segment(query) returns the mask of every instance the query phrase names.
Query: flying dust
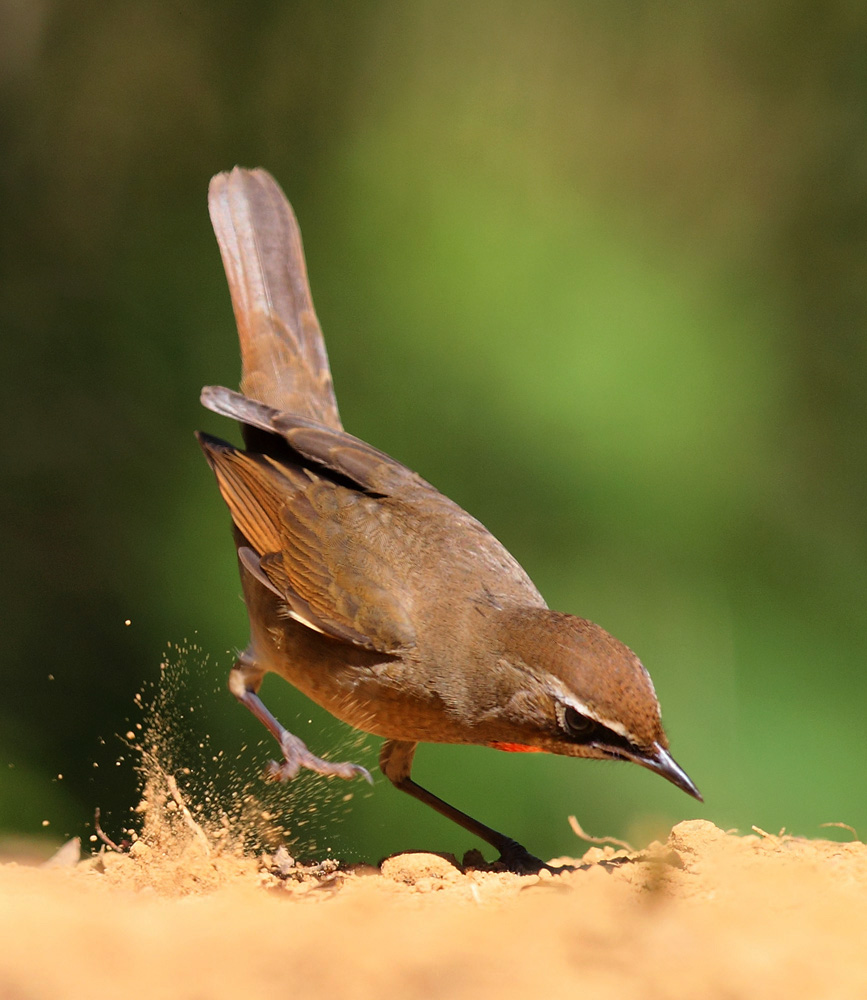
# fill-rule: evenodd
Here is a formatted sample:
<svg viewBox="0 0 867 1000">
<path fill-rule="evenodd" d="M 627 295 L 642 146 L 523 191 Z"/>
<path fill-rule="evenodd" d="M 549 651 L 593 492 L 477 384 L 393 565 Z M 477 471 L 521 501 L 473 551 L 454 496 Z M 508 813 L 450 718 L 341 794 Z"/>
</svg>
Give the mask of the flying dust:
<svg viewBox="0 0 867 1000">
<path fill-rule="evenodd" d="M 135 697 L 140 717 L 122 737 L 136 756 L 141 800 L 135 811 L 140 819 L 124 832 L 133 854 L 156 849 L 162 854 L 181 853 L 191 848 L 210 854 L 245 856 L 279 852 L 282 857 L 329 857 L 335 826 L 345 821 L 354 795 L 370 794 L 356 785 L 303 772 L 290 783 L 268 782 L 262 779 L 268 759 L 279 755 L 279 747 L 264 731 L 257 743 L 232 746 L 232 731 L 222 718 L 224 705 L 239 713 L 238 731 L 249 732 L 259 725 L 233 702 L 225 686 L 214 681 L 228 672 L 209 664 L 210 657 L 193 643 L 169 644 L 160 666 L 160 677 Z M 330 748 L 341 759 L 362 759 L 372 754 L 362 733 L 348 732 Z M 220 735 L 212 737 L 210 729 L 220 729 Z"/>
</svg>

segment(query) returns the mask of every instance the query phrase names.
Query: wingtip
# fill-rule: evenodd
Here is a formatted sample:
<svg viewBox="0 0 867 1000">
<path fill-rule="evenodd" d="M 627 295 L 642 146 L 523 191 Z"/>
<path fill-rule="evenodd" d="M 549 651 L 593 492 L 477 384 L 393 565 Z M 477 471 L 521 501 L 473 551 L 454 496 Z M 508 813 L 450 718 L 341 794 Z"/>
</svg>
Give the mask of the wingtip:
<svg viewBox="0 0 867 1000">
<path fill-rule="evenodd" d="M 202 431 L 194 431 L 196 440 L 212 466 L 216 456 L 227 451 L 235 451 L 233 446 L 219 438 Z"/>
</svg>

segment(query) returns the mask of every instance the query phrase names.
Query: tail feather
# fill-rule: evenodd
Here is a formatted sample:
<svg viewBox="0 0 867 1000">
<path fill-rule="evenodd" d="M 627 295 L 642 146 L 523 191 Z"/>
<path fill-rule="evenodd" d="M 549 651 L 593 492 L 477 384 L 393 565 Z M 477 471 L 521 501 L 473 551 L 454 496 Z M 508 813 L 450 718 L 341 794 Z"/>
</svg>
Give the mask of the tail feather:
<svg viewBox="0 0 867 1000">
<path fill-rule="evenodd" d="M 280 410 L 304 416 L 337 429 L 342 429 L 325 347 L 310 293 L 299 227 L 288 200 L 270 174 L 263 170 L 237 169 L 213 177 L 209 190 L 209 209 L 228 280 L 240 341 L 242 360 L 241 391 L 249 397 Z"/>
</svg>

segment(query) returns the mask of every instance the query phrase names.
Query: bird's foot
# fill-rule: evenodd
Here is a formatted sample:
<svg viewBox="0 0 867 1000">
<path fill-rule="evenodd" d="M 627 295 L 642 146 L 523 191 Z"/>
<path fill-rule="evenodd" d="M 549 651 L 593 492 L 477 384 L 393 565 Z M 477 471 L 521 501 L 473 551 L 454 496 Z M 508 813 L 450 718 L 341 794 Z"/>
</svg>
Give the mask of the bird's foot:
<svg viewBox="0 0 867 1000">
<path fill-rule="evenodd" d="M 567 865 L 560 867 L 551 866 L 531 854 L 521 845 L 517 841 L 509 840 L 500 846 L 500 856 L 495 865 L 504 867 L 503 869 L 520 875 L 537 874 L 541 871 L 546 871 L 552 874 L 557 874 L 577 870 L 572 866 Z"/>
<path fill-rule="evenodd" d="M 295 778 L 302 768 L 313 771 L 321 775 L 346 779 L 362 777 L 369 783 L 374 783 L 368 770 L 360 765 L 349 762 L 331 762 L 315 756 L 299 738 L 285 731 L 280 740 L 284 758 L 283 762 L 270 761 L 266 769 L 265 776 L 266 780 L 284 782 Z"/>
</svg>

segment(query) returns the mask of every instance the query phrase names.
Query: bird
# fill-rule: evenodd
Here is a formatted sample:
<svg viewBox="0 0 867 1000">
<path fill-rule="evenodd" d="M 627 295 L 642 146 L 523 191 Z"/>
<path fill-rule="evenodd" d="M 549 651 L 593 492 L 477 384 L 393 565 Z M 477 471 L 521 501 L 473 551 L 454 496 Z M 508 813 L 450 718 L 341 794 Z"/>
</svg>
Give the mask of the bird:
<svg viewBox="0 0 867 1000">
<path fill-rule="evenodd" d="M 266 170 L 235 168 L 211 178 L 208 208 L 227 277 L 239 335 L 242 370 L 239 392 L 220 386 L 204 386 L 200 399 L 205 408 L 241 423 L 243 449 L 200 431 L 196 434 L 230 514 L 251 638 L 228 675 L 230 692 L 264 724 L 280 745 L 283 760 L 267 765 L 270 779 L 288 781 L 305 768 L 324 776 L 373 780 L 364 766 L 320 758 L 273 716 L 258 695 L 264 675 L 274 672 L 344 723 L 384 739 L 378 761 L 392 785 L 425 803 L 498 851 L 497 867 L 516 872 L 537 872 L 548 866 L 519 843 L 451 805 L 411 779 L 414 756 L 419 743 L 480 745 L 510 752 L 544 752 L 573 757 L 630 761 L 659 774 L 701 802 L 699 790 L 671 755 L 651 677 L 633 651 L 594 622 L 549 608 L 521 565 L 481 523 L 400 462 L 344 430 L 338 410 L 323 336 L 314 310 L 298 223 L 283 190 Z"/>
</svg>

